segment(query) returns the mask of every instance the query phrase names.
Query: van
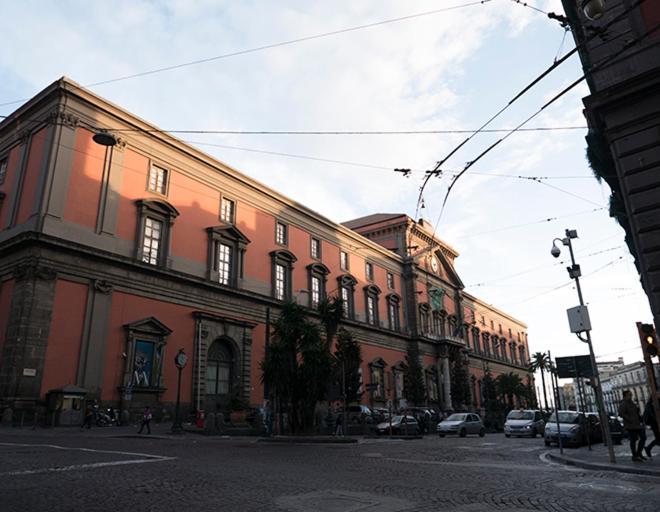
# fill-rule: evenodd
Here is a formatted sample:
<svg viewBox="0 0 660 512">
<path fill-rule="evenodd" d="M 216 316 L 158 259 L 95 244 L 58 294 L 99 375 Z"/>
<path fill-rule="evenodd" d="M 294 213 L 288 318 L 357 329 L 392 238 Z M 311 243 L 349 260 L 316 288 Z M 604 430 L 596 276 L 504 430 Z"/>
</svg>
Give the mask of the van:
<svg viewBox="0 0 660 512">
<path fill-rule="evenodd" d="M 511 410 L 507 416 L 504 427 L 505 437 L 518 436 L 526 436 L 535 437 L 539 434 L 544 434 L 545 424 L 540 410 L 526 410 L 518 409 L 516 410 Z"/>
</svg>

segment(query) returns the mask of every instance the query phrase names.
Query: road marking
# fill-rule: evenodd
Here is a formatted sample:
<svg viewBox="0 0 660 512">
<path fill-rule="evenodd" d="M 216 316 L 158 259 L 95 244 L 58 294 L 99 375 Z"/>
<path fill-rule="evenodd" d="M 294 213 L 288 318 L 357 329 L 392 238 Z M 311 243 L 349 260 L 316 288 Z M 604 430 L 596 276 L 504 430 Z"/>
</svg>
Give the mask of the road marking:
<svg viewBox="0 0 660 512">
<path fill-rule="evenodd" d="M 31 470 L 20 470 L 0 473 L 0 476 L 8 476 L 27 475 L 45 473 L 71 471 L 86 469 L 91 469 L 103 467 L 160 462 L 176 459 L 176 457 L 169 457 L 142 453 L 108 450 L 100 450 L 88 448 L 72 447 L 67 447 L 58 445 L 46 444 L 8 443 L 0 442 L 0 446 L 21 447 L 43 447 L 61 450 L 76 451 L 132 456 L 138 456 L 143 458 L 82 464 L 46 468 Z"/>
</svg>

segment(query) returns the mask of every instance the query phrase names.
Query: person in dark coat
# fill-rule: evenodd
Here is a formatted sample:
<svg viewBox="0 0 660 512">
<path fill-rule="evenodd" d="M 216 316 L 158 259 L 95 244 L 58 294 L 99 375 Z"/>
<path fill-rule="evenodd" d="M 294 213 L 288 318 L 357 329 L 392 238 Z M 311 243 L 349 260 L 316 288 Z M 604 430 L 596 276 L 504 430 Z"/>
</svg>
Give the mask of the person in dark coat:
<svg viewBox="0 0 660 512">
<path fill-rule="evenodd" d="M 623 395 L 623 399 L 620 404 L 618 410 L 619 415 L 623 420 L 625 428 L 629 435 L 631 452 L 633 461 L 641 461 L 646 459 L 642 454 L 642 450 L 646 439 L 644 426 L 641 421 L 641 418 L 638 406 L 632 401 L 632 392 L 629 390 L 624 390 Z"/>
<path fill-rule="evenodd" d="M 652 457 L 651 451 L 654 446 L 660 445 L 660 434 L 659 430 L 652 397 L 650 397 L 646 404 L 643 417 L 644 423 L 650 427 L 654 435 L 654 440 L 650 442 L 644 449 L 648 457 Z"/>
<path fill-rule="evenodd" d="M 340 409 L 337 414 L 336 423 L 335 435 L 338 436 L 342 436 L 344 435 L 343 428 L 343 413 Z"/>
<path fill-rule="evenodd" d="M 83 421 L 80 428 L 85 428 L 90 429 L 91 427 L 94 414 L 91 404 L 87 404 L 85 409 Z"/>
<path fill-rule="evenodd" d="M 142 417 L 142 421 L 138 434 L 141 434 L 145 426 L 147 430 L 147 434 L 151 434 L 150 427 L 150 422 L 152 418 L 152 414 L 151 410 L 149 406 L 145 406 Z"/>
</svg>

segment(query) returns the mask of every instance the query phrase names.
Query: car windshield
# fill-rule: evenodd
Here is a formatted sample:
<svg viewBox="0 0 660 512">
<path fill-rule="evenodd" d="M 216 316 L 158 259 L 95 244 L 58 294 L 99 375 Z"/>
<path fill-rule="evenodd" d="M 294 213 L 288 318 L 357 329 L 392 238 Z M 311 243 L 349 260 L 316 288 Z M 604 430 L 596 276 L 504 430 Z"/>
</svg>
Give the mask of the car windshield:
<svg viewBox="0 0 660 512">
<path fill-rule="evenodd" d="M 403 417 L 399 415 L 392 417 L 392 421 L 393 423 L 397 422 L 401 422 L 401 421 Z"/>
<path fill-rule="evenodd" d="M 572 412 L 559 412 L 559 423 L 579 423 L 579 414 Z M 553 422 L 557 422 L 556 413 L 553 413 L 550 417 L 548 421 L 549 423 Z"/>
<path fill-rule="evenodd" d="M 466 419 L 466 414 L 452 414 L 445 420 L 448 421 L 465 421 Z"/>
<path fill-rule="evenodd" d="M 507 417 L 507 419 L 512 420 L 533 420 L 534 418 L 534 414 L 533 412 L 525 411 L 511 411 Z"/>
</svg>

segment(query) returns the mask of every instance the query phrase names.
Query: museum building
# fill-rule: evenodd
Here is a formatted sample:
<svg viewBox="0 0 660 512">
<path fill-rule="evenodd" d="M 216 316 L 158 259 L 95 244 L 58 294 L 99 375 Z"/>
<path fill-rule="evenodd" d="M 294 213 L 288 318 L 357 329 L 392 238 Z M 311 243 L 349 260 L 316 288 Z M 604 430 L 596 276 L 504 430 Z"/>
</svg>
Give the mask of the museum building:
<svg viewBox="0 0 660 512">
<path fill-rule="evenodd" d="M 403 375 L 408 344 L 416 344 L 424 371 L 428 405 L 446 410 L 462 406 L 452 398 L 452 368 L 461 362 L 469 368 L 470 409 L 482 407 L 481 382 L 484 375 L 514 372 L 527 380 L 529 353 L 525 324 L 466 292 L 453 264 L 458 252 L 438 238 L 425 220 L 415 221 L 404 214 L 376 214 L 338 224 L 162 131 L 64 77 L 43 90 L 0 123 L 0 410 L 43 411 L 49 394 L 62 390 L 83 393 L 105 405 L 135 412 L 148 403 L 160 410 L 171 408 L 176 398 L 178 371 L 173 358 L 182 348 L 189 360 L 181 372 L 181 403 L 187 412 L 224 410 L 233 396 L 258 406 L 264 399 L 260 366 L 269 337 L 269 326 L 285 301 L 294 300 L 307 307 L 313 319 L 320 299 L 331 295 L 344 299 L 344 325 L 359 340 L 362 349 L 363 403 L 375 406 L 398 403 L 403 396 Z"/>
</svg>

